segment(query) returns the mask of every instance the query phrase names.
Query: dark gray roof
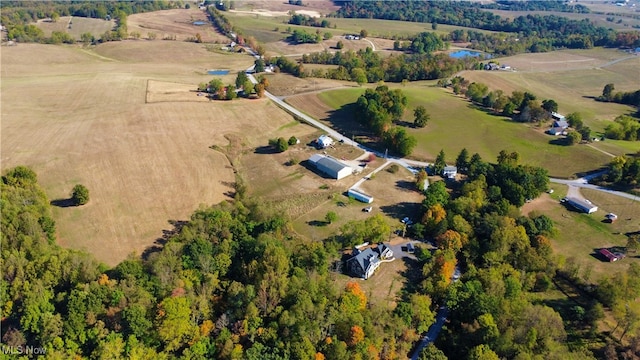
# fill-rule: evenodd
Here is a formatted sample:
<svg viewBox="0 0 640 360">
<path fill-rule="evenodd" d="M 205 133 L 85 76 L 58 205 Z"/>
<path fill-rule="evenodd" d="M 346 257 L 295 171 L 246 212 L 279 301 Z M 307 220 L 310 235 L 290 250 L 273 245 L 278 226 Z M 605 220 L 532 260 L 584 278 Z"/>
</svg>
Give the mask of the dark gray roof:
<svg viewBox="0 0 640 360">
<path fill-rule="evenodd" d="M 553 127 L 567 128 L 569 125 L 567 121 L 565 120 L 555 120 L 553 124 Z"/>
<path fill-rule="evenodd" d="M 371 249 L 372 248 L 368 248 L 362 251 L 358 250 L 356 255 L 349 259 L 348 262 L 354 261 L 358 263 L 364 273 L 371 263 L 379 262 L 378 254 Z M 356 252 L 354 249 L 354 255 Z"/>
<path fill-rule="evenodd" d="M 334 172 L 337 174 L 339 171 L 347 167 L 349 167 L 348 166 L 333 158 L 329 157 L 325 157 L 315 162 L 317 167 L 318 166 L 323 166 L 324 168 Z"/>
</svg>

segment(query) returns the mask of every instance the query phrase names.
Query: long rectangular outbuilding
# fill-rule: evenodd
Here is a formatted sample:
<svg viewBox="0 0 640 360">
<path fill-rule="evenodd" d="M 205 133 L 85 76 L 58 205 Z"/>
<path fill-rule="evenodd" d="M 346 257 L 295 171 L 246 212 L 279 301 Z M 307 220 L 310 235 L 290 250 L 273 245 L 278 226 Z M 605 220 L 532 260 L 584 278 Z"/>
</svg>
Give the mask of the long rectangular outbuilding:
<svg viewBox="0 0 640 360">
<path fill-rule="evenodd" d="M 330 177 L 338 180 L 350 175 L 353 173 L 353 168 L 343 163 L 336 159 L 329 156 L 325 156 L 320 154 L 315 154 L 310 157 L 309 162 L 314 166 L 321 172 L 329 176 Z"/>
<path fill-rule="evenodd" d="M 373 201 L 373 197 L 371 196 L 354 189 L 349 189 L 347 193 L 349 197 L 352 197 L 364 203 L 372 203 Z"/>
<path fill-rule="evenodd" d="M 598 207 L 594 205 L 590 202 L 589 201 L 573 197 L 566 197 L 565 200 L 573 207 L 588 214 L 595 213 L 598 209 Z"/>
</svg>

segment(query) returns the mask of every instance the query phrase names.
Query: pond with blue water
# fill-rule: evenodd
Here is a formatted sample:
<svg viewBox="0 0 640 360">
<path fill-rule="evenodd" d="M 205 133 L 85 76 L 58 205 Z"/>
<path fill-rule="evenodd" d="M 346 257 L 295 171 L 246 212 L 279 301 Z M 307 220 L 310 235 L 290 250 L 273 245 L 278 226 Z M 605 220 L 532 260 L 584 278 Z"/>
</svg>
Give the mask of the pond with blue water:
<svg viewBox="0 0 640 360">
<path fill-rule="evenodd" d="M 225 75 L 229 74 L 230 70 L 208 70 L 207 74 L 208 73 L 210 75 Z"/>
<path fill-rule="evenodd" d="M 465 57 L 481 57 L 485 59 L 487 59 L 491 58 L 491 55 L 482 52 L 470 50 L 458 50 L 456 51 L 448 53 L 450 57 L 458 59 Z"/>
<path fill-rule="evenodd" d="M 192 25 L 201 26 L 206 25 L 206 22 L 204 21 L 196 21 L 192 23 L 194 24 Z"/>
</svg>

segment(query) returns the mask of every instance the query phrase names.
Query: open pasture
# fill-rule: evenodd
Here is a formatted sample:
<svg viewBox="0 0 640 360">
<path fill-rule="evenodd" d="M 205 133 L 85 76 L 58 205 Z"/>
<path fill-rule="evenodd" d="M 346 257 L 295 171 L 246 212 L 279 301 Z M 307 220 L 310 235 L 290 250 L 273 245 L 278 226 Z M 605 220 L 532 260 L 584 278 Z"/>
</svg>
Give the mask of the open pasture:
<svg viewBox="0 0 640 360">
<path fill-rule="evenodd" d="M 91 33 L 94 37 L 99 38 L 104 32 L 113 30 L 116 21 L 81 17 L 61 16 L 57 22 L 52 22 L 48 19 L 39 20 L 36 25 L 41 29 L 42 29 L 46 36 L 50 36 L 53 31 L 65 32 L 73 36 L 76 40 L 80 40 L 82 33 Z"/>
<path fill-rule="evenodd" d="M 150 33 L 155 33 L 158 39 L 175 37 L 175 40 L 183 41 L 189 38 L 194 38 L 198 32 L 201 36 L 203 42 L 215 42 L 226 43 L 230 40 L 223 35 L 219 34 L 208 20 L 206 13 L 194 6 L 189 9 L 176 9 L 156 11 L 144 13 L 132 14 L 127 17 L 127 26 L 129 33 L 135 32 L 139 33 L 142 38 L 147 38 Z M 193 25 L 197 21 L 202 21 L 206 23 L 205 25 Z"/>
<path fill-rule="evenodd" d="M 601 48 L 581 51 L 571 50 L 532 54 L 524 54 L 498 59 L 501 64 L 507 64 L 513 67 L 516 71 L 466 71 L 459 74 L 466 79 L 487 84 L 491 90 L 501 89 L 508 94 L 515 90 L 532 92 L 540 99 L 554 99 L 559 105 L 559 112 L 565 114 L 576 112 L 581 113 L 586 125 L 596 132 L 602 132 L 609 122 L 619 115 L 634 112 L 631 107 L 619 104 L 597 102 L 594 98 L 602 94 L 602 90 L 607 83 L 615 84 L 615 91 L 633 91 L 638 89 L 638 77 L 629 75 L 636 74 L 640 64 L 640 58 L 617 50 Z M 593 144 L 598 147 L 606 146 L 608 151 L 617 154 L 632 150 L 633 144 L 622 144 L 613 141 L 619 145 L 613 147 L 609 144 Z"/>
<path fill-rule="evenodd" d="M 401 88 L 409 100 L 409 105 L 404 117 L 406 122 L 412 123 L 412 110 L 419 105 L 424 105 L 431 117 L 426 129 L 407 127 L 407 131 L 418 139 L 418 145 L 411 156 L 419 159 L 434 160 L 438 152 L 443 148 L 447 156 L 447 161 L 452 162 L 464 146 L 471 154 L 478 152 L 486 161 L 494 161 L 500 150 L 517 151 L 521 156 L 523 163 L 546 167 L 553 176 L 568 177 L 606 163 L 611 157 L 588 146 L 577 146 L 569 147 L 549 143 L 556 138 L 547 135 L 534 125 L 515 123 L 506 118 L 492 115 L 480 110 L 463 98 L 454 95 L 448 91 L 434 86 L 433 82 L 416 82 Z M 347 105 L 353 103 L 365 89 L 342 89 L 314 94 L 306 94 L 288 98 L 288 102 L 302 109 L 309 114 L 346 133 L 366 134 L 354 120 L 351 111 Z M 401 85 L 389 84 L 390 88 Z"/>
<path fill-rule="evenodd" d="M 266 75 L 269 82 L 269 91 L 275 95 L 280 96 L 290 96 L 303 93 L 317 92 L 342 87 L 355 87 L 356 85 L 351 82 L 319 78 L 299 78 L 283 73 L 273 73 Z"/>
<path fill-rule="evenodd" d="M 544 194 L 523 206 L 522 210 L 525 215 L 532 211 L 549 216 L 554 222 L 557 232 L 556 236 L 552 236 L 552 244 L 555 253 L 565 258 L 573 258 L 583 271 L 590 271 L 592 281 L 603 276 L 608 276 L 613 272 L 626 270 L 630 263 L 640 261 L 634 254 L 620 261 L 609 263 L 593 255 L 595 249 L 618 246 L 622 247 L 626 246 L 627 238 L 624 234 L 631 231 L 637 231 L 640 223 L 640 202 L 593 190 L 585 189 L 580 190 L 583 196 L 599 207 L 598 211 L 589 215 L 575 211 L 562 205 L 559 200 L 566 195 L 567 189 L 566 185 L 552 184 L 551 187 L 556 191 L 552 194 Z M 604 222 L 604 215 L 610 212 L 619 214 L 619 220 L 613 223 Z"/>
<path fill-rule="evenodd" d="M 233 192 L 234 172 L 225 155 L 209 148 L 213 145 L 227 146 L 229 137 L 235 135 L 247 144 L 261 144 L 294 119 L 268 101 L 239 99 L 234 101 L 192 102 L 167 101 L 145 104 L 148 80 L 154 80 L 161 84 L 196 84 L 212 79 L 201 70 L 225 66 L 240 71 L 253 62 L 249 56 L 210 53 L 200 44 L 169 41 L 126 41 L 103 44 L 91 50 L 77 47 L 28 44 L 5 48 L 2 53 L 2 94 L 1 155 L 2 171 L 18 165 L 30 165 L 38 174 L 40 182 L 51 200 L 68 199 L 72 187 L 79 182 L 90 190 L 90 203 L 81 207 L 54 207 L 54 218 L 57 224 L 59 245 L 88 251 L 107 264 L 114 265 L 133 252 L 141 253 L 163 235 L 163 230 L 171 230 L 168 220 L 185 220 L 201 204 L 210 205 L 228 199 Z"/>
</svg>

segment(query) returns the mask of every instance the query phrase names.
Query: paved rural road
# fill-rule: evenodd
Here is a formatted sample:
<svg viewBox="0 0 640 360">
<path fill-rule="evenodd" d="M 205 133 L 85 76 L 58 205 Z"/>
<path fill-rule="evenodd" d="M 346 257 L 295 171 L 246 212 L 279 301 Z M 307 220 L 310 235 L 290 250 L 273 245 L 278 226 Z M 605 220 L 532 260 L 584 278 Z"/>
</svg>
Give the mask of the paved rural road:
<svg viewBox="0 0 640 360">
<path fill-rule="evenodd" d="M 421 339 L 418 345 L 411 356 L 411 360 L 417 360 L 423 349 L 435 340 L 438 336 L 448 316 L 449 311 L 446 306 L 441 306 L 436 316 L 436 322 L 431 326 L 427 332 Z"/>
</svg>

